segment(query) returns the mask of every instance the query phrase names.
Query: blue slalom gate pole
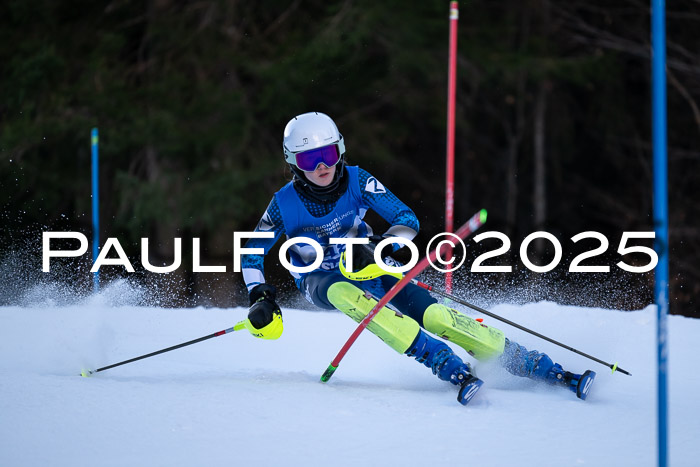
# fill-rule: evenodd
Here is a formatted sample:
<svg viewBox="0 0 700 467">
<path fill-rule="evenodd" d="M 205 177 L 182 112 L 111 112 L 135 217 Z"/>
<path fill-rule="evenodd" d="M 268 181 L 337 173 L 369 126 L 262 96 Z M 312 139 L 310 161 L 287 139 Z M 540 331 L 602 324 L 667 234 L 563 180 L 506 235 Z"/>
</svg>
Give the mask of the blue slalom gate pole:
<svg viewBox="0 0 700 467">
<path fill-rule="evenodd" d="M 98 146 L 99 140 L 97 128 L 93 128 L 91 132 L 92 174 L 92 215 L 93 237 L 92 253 L 93 265 L 97 259 L 99 252 L 99 169 Z M 96 293 L 99 289 L 99 271 L 93 272 L 93 288 Z"/>
<path fill-rule="evenodd" d="M 657 309 L 658 411 L 658 466 L 666 467 L 668 462 L 668 413 L 667 390 L 668 351 L 667 342 L 667 318 L 669 303 L 668 217 L 667 158 L 667 116 L 666 75 L 665 0 L 652 0 L 652 95 L 653 127 L 652 131 L 653 145 L 655 249 L 659 257 L 659 261 L 655 271 L 655 289 L 654 293 Z"/>
</svg>

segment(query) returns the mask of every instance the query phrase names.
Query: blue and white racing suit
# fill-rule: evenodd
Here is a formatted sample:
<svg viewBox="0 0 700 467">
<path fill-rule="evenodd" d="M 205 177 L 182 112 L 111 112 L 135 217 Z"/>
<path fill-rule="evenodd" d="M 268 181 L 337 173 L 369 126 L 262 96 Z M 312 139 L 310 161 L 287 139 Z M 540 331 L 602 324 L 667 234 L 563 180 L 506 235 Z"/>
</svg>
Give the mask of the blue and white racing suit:
<svg viewBox="0 0 700 467">
<path fill-rule="evenodd" d="M 337 281 L 349 282 L 379 298 L 398 280 L 390 276 L 384 276 L 373 280 L 357 282 L 346 279 L 339 271 L 339 259 L 346 246 L 339 244 L 330 244 L 329 238 L 363 238 L 374 234 L 373 229 L 363 220 L 367 211 L 371 208 L 391 225 L 384 235 L 401 237 L 411 240 L 418 234 L 419 222 L 413 211 L 401 201 L 373 176 L 357 166 L 347 166 L 344 175 L 348 177 L 347 191 L 336 201 L 331 203 L 321 203 L 308 199 L 289 182 L 275 194 L 256 228 L 255 232 L 273 232 L 275 237 L 266 239 L 252 238 L 245 244 L 246 248 L 263 248 L 264 255 L 243 255 L 241 265 L 245 282 L 249 291 L 257 285 L 264 282 L 264 257 L 283 234 L 286 238 L 307 237 L 318 242 L 324 250 L 323 262 L 317 269 L 308 273 L 291 272 L 297 286 L 309 302 L 325 309 L 334 308 L 327 298 L 327 288 Z M 425 309 L 436 300 L 419 287 L 409 284 L 389 303 L 422 325 L 422 316 Z M 316 259 L 316 253 L 312 246 L 304 243 L 291 246 L 288 251 L 291 264 L 295 266 L 307 266 Z"/>
</svg>

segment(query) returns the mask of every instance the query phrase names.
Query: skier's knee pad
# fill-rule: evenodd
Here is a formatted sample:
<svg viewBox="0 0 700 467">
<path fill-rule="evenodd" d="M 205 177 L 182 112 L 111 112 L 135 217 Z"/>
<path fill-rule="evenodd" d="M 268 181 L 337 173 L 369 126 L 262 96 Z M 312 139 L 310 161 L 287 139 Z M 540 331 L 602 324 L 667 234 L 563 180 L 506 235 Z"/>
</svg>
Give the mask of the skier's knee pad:
<svg viewBox="0 0 700 467">
<path fill-rule="evenodd" d="M 462 347 L 471 355 L 480 361 L 501 355 L 504 351 L 505 339 L 503 332 L 496 328 L 487 326 L 457 311 L 437 303 L 429 306 L 424 313 L 423 320 L 425 329 Z"/>
<path fill-rule="evenodd" d="M 410 317 L 383 307 L 368 324 L 367 328 L 395 350 L 403 355 L 415 340 L 420 330 L 418 323 Z M 337 282 L 328 288 L 328 300 L 339 310 L 357 322 L 361 321 L 376 305 L 377 301 L 366 295 L 362 290 L 347 282 Z"/>
</svg>

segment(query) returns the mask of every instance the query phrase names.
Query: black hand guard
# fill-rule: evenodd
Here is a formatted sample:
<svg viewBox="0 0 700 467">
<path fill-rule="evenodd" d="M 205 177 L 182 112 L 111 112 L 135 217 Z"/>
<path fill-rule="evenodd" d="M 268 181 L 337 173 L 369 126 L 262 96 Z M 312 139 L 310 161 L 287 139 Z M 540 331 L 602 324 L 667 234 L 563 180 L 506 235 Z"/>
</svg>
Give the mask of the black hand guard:
<svg viewBox="0 0 700 467">
<path fill-rule="evenodd" d="M 271 323 L 275 314 L 281 314 L 281 311 L 278 305 L 272 300 L 268 298 L 263 298 L 256 302 L 251 306 L 248 314 L 248 318 L 251 324 L 257 329 L 261 329 Z"/>
</svg>

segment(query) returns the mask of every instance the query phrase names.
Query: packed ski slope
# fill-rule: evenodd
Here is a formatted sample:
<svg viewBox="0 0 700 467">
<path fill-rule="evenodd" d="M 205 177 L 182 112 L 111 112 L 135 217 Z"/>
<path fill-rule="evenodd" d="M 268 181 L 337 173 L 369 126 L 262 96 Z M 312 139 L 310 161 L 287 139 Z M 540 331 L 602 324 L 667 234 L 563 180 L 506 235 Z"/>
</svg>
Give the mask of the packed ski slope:
<svg viewBox="0 0 700 467">
<path fill-rule="evenodd" d="M 517 378 L 490 364 L 477 364 L 476 371 L 486 384 L 467 407 L 456 403 L 456 388 L 437 379 L 426 367 L 396 353 L 366 331 L 353 346 L 329 384 L 319 383 L 319 376 L 357 325 L 339 313 L 284 309 L 285 332 L 278 341 L 261 341 L 242 330 L 84 378 L 79 376 L 82 367 L 94 369 L 228 328 L 247 315 L 245 309 L 167 309 L 124 305 L 128 291 L 114 289 L 73 304 L 58 306 L 49 302 L 0 308 L 0 466 L 168 466 L 219 465 L 306 466 L 310 465 L 459 466 L 647 466 L 656 465 L 656 404 L 655 307 L 633 312 L 561 306 L 546 302 L 521 306 L 501 305 L 491 310 L 604 360 L 616 361 L 633 375 L 613 374 L 603 366 L 507 326 L 500 326 L 511 338 L 529 347 L 544 350 L 570 370 L 594 369 L 599 374 L 587 401 L 577 400 L 573 393 Z M 674 316 L 669 317 L 670 466 L 697 466 L 700 458 L 700 378 L 697 366 L 700 321 Z M 119 296 L 119 307 L 111 302 Z"/>
</svg>

